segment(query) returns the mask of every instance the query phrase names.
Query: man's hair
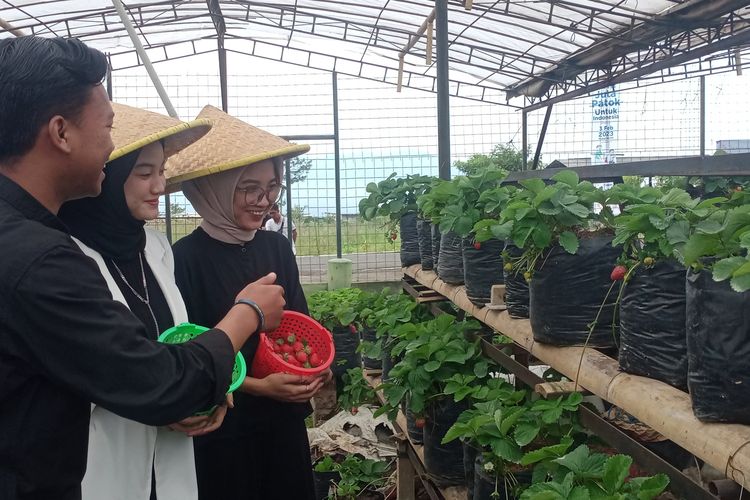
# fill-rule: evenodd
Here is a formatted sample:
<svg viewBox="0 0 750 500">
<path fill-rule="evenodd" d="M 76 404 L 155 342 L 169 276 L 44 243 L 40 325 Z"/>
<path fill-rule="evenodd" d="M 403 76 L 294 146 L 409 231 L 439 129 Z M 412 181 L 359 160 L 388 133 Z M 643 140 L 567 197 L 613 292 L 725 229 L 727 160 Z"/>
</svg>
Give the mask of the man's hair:
<svg viewBox="0 0 750 500">
<path fill-rule="evenodd" d="M 73 121 L 79 119 L 93 87 L 101 83 L 107 72 L 107 60 L 102 52 L 88 47 L 77 39 L 45 38 L 33 36 L 0 40 L 0 163 L 12 162 L 30 151 L 33 147 L 40 129 L 56 114 Z"/>
</svg>

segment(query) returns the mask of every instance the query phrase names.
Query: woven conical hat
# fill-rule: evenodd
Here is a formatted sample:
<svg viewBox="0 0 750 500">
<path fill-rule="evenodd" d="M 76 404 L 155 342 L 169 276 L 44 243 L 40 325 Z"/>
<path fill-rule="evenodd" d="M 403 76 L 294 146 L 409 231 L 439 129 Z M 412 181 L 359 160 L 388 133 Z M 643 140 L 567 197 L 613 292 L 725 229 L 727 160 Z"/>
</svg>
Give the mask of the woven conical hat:
<svg viewBox="0 0 750 500">
<path fill-rule="evenodd" d="M 175 154 L 204 136 L 211 128 L 211 122 L 205 119 L 197 120 L 187 123 L 175 118 L 141 109 L 115 103 L 111 103 L 115 114 L 111 136 L 115 147 L 109 158 L 109 162 L 159 140 L 163 140 L 165 158 Z"/>
<path fill-rule="evenodd" d="M 168 160 L 166 164 L 167 192 L 179 191 L 181 182 L 275 158 L 288 159 L 310 151 L 309 145 L 294 144 L 272 134 L 252 126 L 212 106 L 205 106 L 198 116 L 199 119 L 208 119 L 213 123 L 213 128 L 204 139 L 190 146 Z"/>
</svg>

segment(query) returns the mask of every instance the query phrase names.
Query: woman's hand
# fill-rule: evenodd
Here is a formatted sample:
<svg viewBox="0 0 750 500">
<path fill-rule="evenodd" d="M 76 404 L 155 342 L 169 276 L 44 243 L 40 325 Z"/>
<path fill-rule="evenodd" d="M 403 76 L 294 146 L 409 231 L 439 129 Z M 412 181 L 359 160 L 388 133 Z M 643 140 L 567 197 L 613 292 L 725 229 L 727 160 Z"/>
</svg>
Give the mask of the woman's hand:
<svg viewBox="0 0 750 500">
<path fill-rule="evenodd" d="M 173 430 L 184 433 L 190 437 L 194 437 L 204 435 L 214 431 L 220 427 L 226 415 L 228 408 L 233 408 L 233 398 L 232 394 L 227 394 L 225 402 L 217 407 L 212 414 L 203 416 L 197 416 L 189 417 L 179 422 L 168 426 Z"/>
<path fill-rule="evenodd" d="M 323 387 L 326 383 L 327 383 L 332 379 L 333 375 L 332 371 L 329 368 L 319 374 L 318 377 L 322 382 L 319 387 L 316 391 L 314 395 L 318 393 Z"/>
<path fill-rule="evenodd" d="M 262 379 L 256 379 L 255 388 L 252 392 L 258 395 L 284 402 L 295 403 L 303 403 L 309 401 L 316 392 L 323 386 L 325 379 L 321 377 L 303 377 L 296 375 L 281 373 L 276 373 L 267 376 Z"/>
</svg>

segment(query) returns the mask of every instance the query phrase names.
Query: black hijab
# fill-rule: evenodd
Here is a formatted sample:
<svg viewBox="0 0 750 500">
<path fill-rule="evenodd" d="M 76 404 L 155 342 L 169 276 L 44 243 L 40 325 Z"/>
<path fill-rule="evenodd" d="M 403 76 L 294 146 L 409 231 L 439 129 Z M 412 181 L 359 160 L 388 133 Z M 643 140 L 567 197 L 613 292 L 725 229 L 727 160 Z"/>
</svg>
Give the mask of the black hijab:
<svg viewBox="0 0 750 500">
<path fill-rule="evenodd" d="M 124 185 L 136 163 L 140 149 L 107 163 L 104 169 L 106 176 L 102 184 L 102 190 L 99 196 L 71 201 L 62 205 L 58 216 L 68 227 L 73 235 L 85 244 L 105 257 L 116 261 L 133 259 L 145 248 L 146 236 L 144 228 L 145 222 L 134 218 L 131 214 L 125 198 Z"/>
</svg>

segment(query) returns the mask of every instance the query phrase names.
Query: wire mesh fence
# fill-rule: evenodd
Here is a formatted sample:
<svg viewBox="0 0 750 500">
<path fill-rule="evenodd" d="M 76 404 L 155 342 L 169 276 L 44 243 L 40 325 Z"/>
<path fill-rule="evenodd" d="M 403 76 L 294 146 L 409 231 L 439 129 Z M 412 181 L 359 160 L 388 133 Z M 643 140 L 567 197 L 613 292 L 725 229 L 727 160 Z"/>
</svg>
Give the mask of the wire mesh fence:
<svg viewBox="0 0 750 500">
<path fill-rule="evenodd" d="M 437 175 L 437 122 L 435 94 L 406 89 L 396 94 L 394 87 L 349 77 L 338 77 L 340 164 L 341 237 L 343 256 L 352 259 L 355 282 L 394 281 L 401 277 L 398 255 L 398 243 L 386 239 L 385 221 L 364 222 L 358 215 L 357 206 L 369 182 L 377 182 L 392 173 Z M 700 153 L 700 80 L 694 79 L 618 92 L 609 90 L 554 106 L 542 148 L 542 162 L 547 164 L 556 159 L 573 166 L 695 155 Z M 318 72 L 290 73 L 285 65 L 264 66 L 268 74 L 254 74 L 254 58 L 230 53 L 228 87 L 230 114 L 280 136 L 317 136 L 334 134 L 332 74 Z M 328 139 L 306 141 L 312 150 L 292 165 L 292 218 L 298 229 L 297 258 L 303 283 L 325 282 L 328 259 L 336 255 L 336 198 L 334 141 Z M 522 115 L 516 109 L 457 98 L 451 100 L 452 160 L 463 160 L 476 153 L 489 153 L 496 144 L 508 144 L 521 149 Z M 747 78 L 734 75 L 706 76 L 706 154 L 713 154 L 718 148 L 730 152 L 750 151 L 748 102 L 744 97 Z M 221 105 L 218 72 L 209 64 L 180 69 L 160 70 L 161 78 L 182 119 L 194 118 L 205 104 Z M 145 72 L 137 69 L 113 75 L 115 101 L 163 112 L 163 107 Z M 173 239 L 178 239 L 200 225 L 200 218 L 180 193 L 171 197 Z M 528 142 L 532 157 L 539 137 L 545 109 L 528 113 Z M 606 120 L 597 115 L 597 109 L 607 108 Z M 163 229 L 165 225 L 163 218 L 151 224 Z"/>
</svg>

